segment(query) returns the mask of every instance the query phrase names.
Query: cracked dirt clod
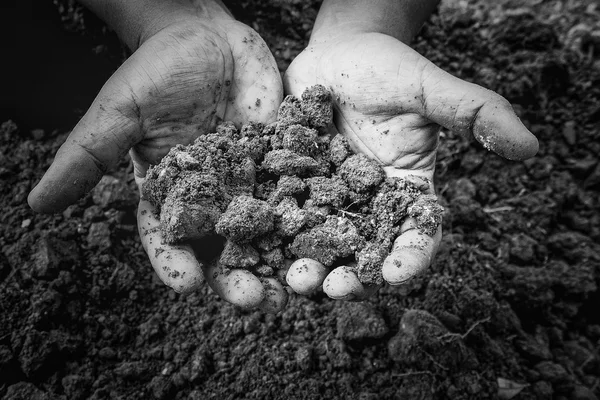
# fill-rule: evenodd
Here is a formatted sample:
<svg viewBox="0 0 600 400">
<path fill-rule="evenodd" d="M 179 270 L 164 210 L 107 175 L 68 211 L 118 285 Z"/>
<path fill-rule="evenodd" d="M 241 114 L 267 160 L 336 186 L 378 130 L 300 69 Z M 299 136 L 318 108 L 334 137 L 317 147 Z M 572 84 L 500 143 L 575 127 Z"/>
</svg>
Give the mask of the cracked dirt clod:
<svg viewBox="0 0 600 400">
<path fill-rule="evenodd" d="M 248 196 L 239 196 L 234 198 L 220 218 L 215 227 L 215 232 L 235 242 L 246 242 L 270 232 L 274 229 L 274 210 L 267 202 Z"/>
</svg>

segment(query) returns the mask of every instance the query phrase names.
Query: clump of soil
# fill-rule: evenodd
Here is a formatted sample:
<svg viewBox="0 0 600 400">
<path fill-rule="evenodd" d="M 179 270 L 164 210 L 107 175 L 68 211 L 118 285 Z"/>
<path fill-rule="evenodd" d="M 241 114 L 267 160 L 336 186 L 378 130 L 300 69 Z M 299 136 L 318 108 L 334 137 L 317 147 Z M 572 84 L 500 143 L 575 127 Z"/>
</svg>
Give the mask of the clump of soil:
<svg viewBox="0 0 600 400">
<path fill-rule="evenodd" d="M 382 284 L 381 267 L 406 217 L 415 218 L 419 231 L 432 236 L 441 222 L 442 209 L 434 195 L 425 194 L 428 185 L 421 185 L 401 178 L 387 178 L 381 166 L 364 155 L 353 153 L 347 140 L 339 134 L 332 139 L 327 128 L 332 123 L 333 113 L 330 93 L 322 86 L 316 85 L 306 90 L 301 97 L 287 96 L 279 108 L 277 122 L 266 126 L 258 123 L 245 124 L 239 131 L 230 123 L 221 124 L 215 133 L 202 136 L 189 146 L 177 146 L 157 165 L 150 168 L 141 194 L 156 207 L 165 243 L 175 244 L 217 234 L 226 238 L 226 245 L 219 262 L 234 268 L 248 268 L 258 275 L 272 275 L 275 269 L 282 267 L 284 258 L 312 258 L 329 267 L 334 267 L 343 263 L 353 265 L 362 283 Z"/>
</svg>

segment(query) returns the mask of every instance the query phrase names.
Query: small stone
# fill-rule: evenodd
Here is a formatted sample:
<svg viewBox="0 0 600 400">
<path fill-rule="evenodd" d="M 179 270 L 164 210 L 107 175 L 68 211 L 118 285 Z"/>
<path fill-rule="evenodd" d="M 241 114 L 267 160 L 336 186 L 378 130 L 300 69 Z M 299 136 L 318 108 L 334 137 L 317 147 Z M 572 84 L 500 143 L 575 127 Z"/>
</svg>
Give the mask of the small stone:
<svg viewBox="0 0 600 400">
<path fill-rule="evenodd" d="M 24 220 L 23 220 L 21 224 L 21 228 L 28 228 L 31 224 L 31 219 L 26 219 Z"/>
</svg>

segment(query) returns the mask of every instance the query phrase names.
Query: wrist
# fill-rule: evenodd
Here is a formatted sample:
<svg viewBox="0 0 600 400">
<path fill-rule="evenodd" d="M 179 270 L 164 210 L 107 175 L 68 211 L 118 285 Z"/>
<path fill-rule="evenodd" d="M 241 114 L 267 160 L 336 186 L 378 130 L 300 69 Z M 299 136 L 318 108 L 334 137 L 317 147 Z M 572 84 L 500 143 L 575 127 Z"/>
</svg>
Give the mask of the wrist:
<svg viewBox="0 0 600 400">
<path fill-rule="evenodd" d="M 126 1 L 118 0 L 78 0 L 84 5 L 106 22 L 117 34 L 122 41 L 133 51 L 148 39 L 161 30 L 176 23 L 197 19 L 206 20 L 233 19 L 232 15 L 221 0 L 130 0 Z"/>
<path fill-rule="evenodd" d="M 311 36 L 310 43 L 315 44 L 331 41 L 351 35 L 366 33 L 379 33 L 391 36 L 405 43 L 409 43 L 418 32 L 424 22 L 434 10 L 440 0 L 374 0 L 370 1 L 352 0 L 324 0 L 320 10 Z"/>
</svg>

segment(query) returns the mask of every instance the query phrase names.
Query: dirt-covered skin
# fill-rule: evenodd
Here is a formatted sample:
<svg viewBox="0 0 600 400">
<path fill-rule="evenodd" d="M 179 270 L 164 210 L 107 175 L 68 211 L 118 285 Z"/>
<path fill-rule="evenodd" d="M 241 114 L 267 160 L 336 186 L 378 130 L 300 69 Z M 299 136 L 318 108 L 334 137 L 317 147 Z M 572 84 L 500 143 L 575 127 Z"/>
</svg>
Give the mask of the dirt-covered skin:
<svg viewBox="0 0 600 400">
<path fill-rule="evenodd" d="M 442 1 L 442 10 L 424 28 L 414 47 L 449 72 L 499 92 L 513 103 L 523 121 L 540 139 L 540 155 L 522 164 L 506 161 L 446 130 L 440 143 L 435 184 L 445 210 L 443 224 L 445 235 L 433 266 L 422 276 L 399 288 L 384 287 L 366 303 L 332 301 L 324 295 L 294 296 L 280 315 L 238 309 L 223 301 L 206 287 L 187 296 L 177 294 L 156 279 L 140 243 L 135 222 L 136 192 L 128 161 L 111 171 L 91 194 L 59 215 L 36 215 L 26 204 L 26 195 L 39 179 L 66 136 L 53 128 L 40 131 L 5 123 L 0 131 L 0 346 L 0 399 L 27 399 L 279 399 L 500 399 L 500 378 L 525 386 L 513 400 L 600 398 L 600 290 L 600 202 L 600 144 L 597 127 L 600 120 L 599 50 L 594 39 L 600 19 L 595 1 Z M 282 71 L 304 46 L 320 1 L 229 1 L 233 11 L 247 23 L 254 23 L 273 50 Z M 73 2 L 64 2 L 61 11 L 69 28 L 89 31 L 87 53 L 99 59 L 118 41 L 100 24 Z M 272 237 L 252 242 L 259 253 L 282 242 Z M 70 75 L 51 77 L 65 87 L 59 94 L 72 93 Z M 320 209 L 308 200 L 299 208 L 314 211 Z M 81 112 L 73 110 L 73 122 Z M 39 126 L 33 118 L 27 125 Z"/>
</svg>

